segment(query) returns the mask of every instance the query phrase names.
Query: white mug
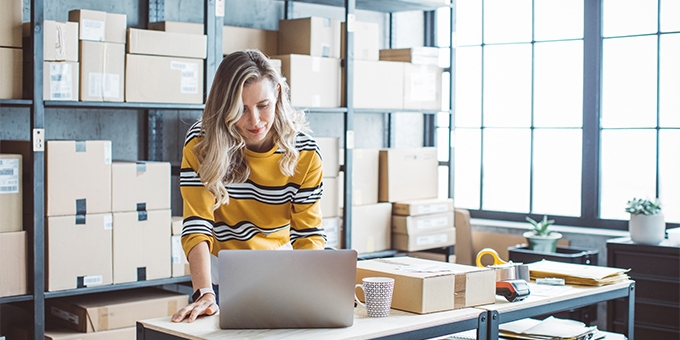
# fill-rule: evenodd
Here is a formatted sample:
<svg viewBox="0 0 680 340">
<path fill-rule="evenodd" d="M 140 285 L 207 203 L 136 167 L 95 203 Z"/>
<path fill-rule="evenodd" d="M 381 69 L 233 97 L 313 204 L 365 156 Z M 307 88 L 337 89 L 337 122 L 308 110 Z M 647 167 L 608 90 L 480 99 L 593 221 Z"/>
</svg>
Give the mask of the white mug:
<svg viewBox="0 0 680 340">
<path fill-rule="evenodd" d="M 389 316 L 394 288 L 394 279 L 386 277 L 368 277 L 362 279 L 362 284 L 357 284 L 355 287 L 355 299 L 357 303 L 366 309 L 369 317 L 385 317 Z M 364 291 L 365 303 L 362 303 L 358 298 L 356 294 L 356 288 L 360 288 Z"/>
</svg>

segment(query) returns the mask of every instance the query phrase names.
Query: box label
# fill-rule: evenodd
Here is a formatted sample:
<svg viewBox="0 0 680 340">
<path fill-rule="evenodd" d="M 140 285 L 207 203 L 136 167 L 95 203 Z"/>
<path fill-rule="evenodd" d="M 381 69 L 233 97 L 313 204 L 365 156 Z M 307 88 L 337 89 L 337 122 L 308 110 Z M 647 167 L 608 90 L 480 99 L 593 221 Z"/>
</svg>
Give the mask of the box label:
<svg viewBox="0 0 680 340">
<path fill-rule="evenodd" d="M 49 71 L 50 77 L 50 99 L 55 100 L 73 100 L 73 94 L 72 64 L 66 63 L 51 63 Z"/>
<path fill-rule="evenodd" d="M 99 275 L 95 275 L 93 276 L 85 276 L 83 279 L 83 284 L 85 287 L 89 287 L 91 285 L 99 285 L 103 284 L 103 276 Z"/>
<path fill-rule="evenodd" d="M 436 100 L 437 87 L 436 84 L 436 77 L 434 73 L 430 72 L 415 72 L 411 74 L 411 97 L 411 101 L 431 101 Z"/>
<path fill-rule="evenodd" d="M 420 220 L 416 223 L 417 229 L 428 229 L 435 228 L 444 227 L 448 225 L 448 218 L 446 217 L 440 217 L 436 218 L 431 218 Z"/>
<path fill-rule="evenodd" d="M 448 238 L 448 234 L 438 234 L 436 235 L 429 235 L 421 236 L 417 237 L 416 242 L 416 246 L 420 246 L 443 243 L 447 242 Z"/>
<path fill-rule="evenodd" d="M 7 158 L 5 159 L 0 159 L 0 194 L 14 194 L 19 193 L 19 158 Z"/>
<path fill-rule="evenodd" d="M 99 73 L 91 72 L 89 75 L 89 79 L 88 95 L 91 97 L 96 97 L 119 98 L 120 96 L 119 90 L 120 86 L 120 76 L 116 74 Z"/>
<path fill-rule="evenodd" d="M 112 230 L 113 228 L 112 215 L 110 214 L 108 214 L 104 216 L 103 227 L 104 225 L 104 230 Z"/>
<path fill-rule="evenodd" d="M 181 236 L 179 235 L 174 235 L 176 236 L 171 236 L 171 263 L 173 264 L 177 264 L 184 263 L 183 258 L 184 257 L 183 250 L 181 243 Z"/>
<path fill-rule="evenodd" d="M 186 62 L 171 61 L 171 69 L 180 71 L 181 80 L 180 87 L 180 92 L 190 94 L 198 94 L 198 82 L 199 78 L 198 71 L 198 64 L 194 63 Z"/>
<path fill-rule="evenodd" d="M 105 33 L 105 22 L 103 21 L 87 19 L 83 19 L 81 22 L 81 39 L 84 40 L 100 41 L 104 41 Z"/>
<path fill-rule="evenodd" d="M 104 146 L 104 163 L 105 165 L 112 164 L 112 156 L 111 145 L 111 141 L 105 141 Z"/>
<path fill-rule="evenodd" d="M 77 325 L 79 324 L 79 319 L 78 315 L 77 315 L 55 307 L 51 307 L 51 315 L 58 318 L 65 320 L 70 323 Z"/>
<path fill-rule="evenodd" d="M 422 205 L 418 206 L 418 210 L 417 208 L 419 214 L 428 214 L 433 213 L 444 212 L 448 211 L 448 204 L 444 203 L 440 204 L 434 204 Z"/>
</svg>

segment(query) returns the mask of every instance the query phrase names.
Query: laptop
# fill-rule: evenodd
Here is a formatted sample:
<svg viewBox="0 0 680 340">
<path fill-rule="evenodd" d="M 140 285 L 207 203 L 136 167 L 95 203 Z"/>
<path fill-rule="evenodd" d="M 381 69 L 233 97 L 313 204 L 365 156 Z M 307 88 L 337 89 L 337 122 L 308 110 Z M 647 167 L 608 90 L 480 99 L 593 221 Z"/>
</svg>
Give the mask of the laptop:
<svg viewBox="0 0 680 340">
<path fill-rule="evenodd" d="M 352 326 L 354 318 L 354 295 L 356 271 L 357 252 L 353 250 L 223 250 L 218 253 L 219 284 L 220 329 L 291 328 L 335 328 Z"/>
</svg>

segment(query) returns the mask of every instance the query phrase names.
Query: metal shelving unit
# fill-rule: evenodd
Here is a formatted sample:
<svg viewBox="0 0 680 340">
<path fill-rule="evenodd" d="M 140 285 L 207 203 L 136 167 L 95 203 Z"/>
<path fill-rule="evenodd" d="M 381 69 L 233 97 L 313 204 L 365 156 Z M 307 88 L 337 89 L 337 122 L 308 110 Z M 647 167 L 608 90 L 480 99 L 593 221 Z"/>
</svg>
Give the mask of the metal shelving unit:
<svg viewBox="0 0 680 340">
<path fill-rule="evenodd" d="M 169 285 L 191 281 L 189 276 L 173 278 L 51 292 L 45 292 L 45 209 L 44 205 L 45 163 L 44 151 L 45 137 L 45 109 L 69 108 L 78 109 L 98 109 L 144 110 L 147 121 L 147 158 L 154 161 L 158 154 L 156 148 L 162 144 L 161 110 L 203 110 L 204 104 L 80 102 L 74 101 L 43 101 L 43 45 L 44 33 L 43 29 L 45 0 L 30 0 L 31 37 L 23 52 L 31 56 L 29 78 L 23 80 L 33 84 L 30 98 L 17 100 L 0 100 L 0 107 L 24 107 L 30 109 L 30 126 L 33 145 L 32 164 L 25 164 L 33 168 L 33 200 L 32 227 L 27 232 L 29 245 L 27 262 L 33 264 L 28 270 L 28 284 L 29 294 L 0 298 L 0 304 L 20 302 L 29 302 L 33 310 L 32 339 L 43 339 L 45 328 L 45 299 L 93 293 L 131 289 L 142 287 Z M 387 126 L 391 127 L 389 116 L 392 112 L 420 112 L 424 111 L 401 110 L 357 109 L 353 108 L 354 64 L 353 52 L 354 31 L 345 31 L 348 47 L 343 54 L 345 73 L 344 91 L 347 105 L 337 108 L 304 108 L 309 113 L 343 113 L 345 170 L 353 168 L 354 129 L 354 113 L 378 113 L 386 115 Z M 298 2 L 345 7 L 345 22 L 354 22 L 356 9 L 390 13 L 402 11 L 431 11 L 443 7 L 451 7 L 453 25 L 453 8 L 441 0 L 286 0 L 284 18 L 288 18 L 294 2 Z M 205 61 L 204 90 L 208 93 L 221 56 L 221 31 L 216 14 L 216 2 L 221 0 L 204 0 L 204 28 L 208 41 L 207 57 Z M 344 210 L 345 231 L 343 235 L 345 247 L 351 248 L 351 223 L 352 171 L 345 171 Z M 162 21 L 163 17 L 164 0 L 149 0 L 149 21 Z M 366 258 L 393 256 L 397 251 L 387 251 L 361 255 Z M 353 25 L 346 25 L 346 30 Z M 424 112 L 431 115 L 435 112 Z"/>
</svg>

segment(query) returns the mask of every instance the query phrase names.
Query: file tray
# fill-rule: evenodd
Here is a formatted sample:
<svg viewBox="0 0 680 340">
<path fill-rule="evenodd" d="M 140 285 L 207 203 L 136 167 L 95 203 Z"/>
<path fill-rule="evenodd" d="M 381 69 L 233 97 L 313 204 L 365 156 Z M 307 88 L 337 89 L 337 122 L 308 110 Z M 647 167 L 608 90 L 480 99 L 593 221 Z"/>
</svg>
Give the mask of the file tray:
<svg viewBox="0 0 680 340">
<path fill-rule="evenodd" d="M 543 259 L 552 261 L 572 263 L 591 265 L 598 265 L 598 251 L 593 249 L 570 247 L 560 247 L 558 246 L 555 253 L 545 252 L 540 252 L 529 249 L 528 246 L 514 246 L 508 248 L 509 260 L 514 262 L 529 263 L 539 261 Z"/>
</svg>

